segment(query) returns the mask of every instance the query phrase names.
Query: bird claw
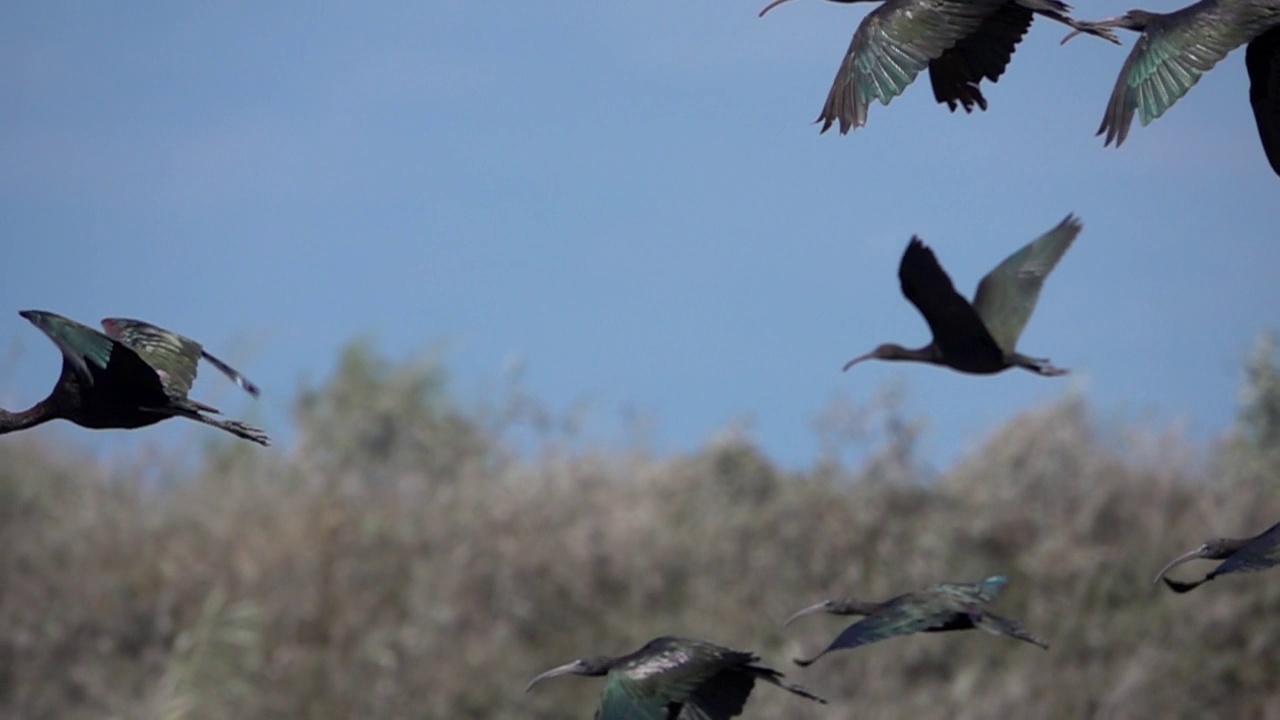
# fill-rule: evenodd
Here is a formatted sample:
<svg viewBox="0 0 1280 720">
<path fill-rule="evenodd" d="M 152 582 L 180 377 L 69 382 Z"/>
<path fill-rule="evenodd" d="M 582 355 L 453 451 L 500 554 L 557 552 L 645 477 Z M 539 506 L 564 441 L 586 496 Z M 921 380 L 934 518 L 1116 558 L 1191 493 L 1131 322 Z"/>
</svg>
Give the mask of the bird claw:
<svg viewBox="0 0 1280 720">
<path fill-rule="evenodd" d="M 1038 361 L 1035 368 L 1036 372 L 1044 376 L 1059 376 L 1069 374 L 1069 370 L 1056 367 L 1050 364 L 1047 359 Z"/>
</svg>

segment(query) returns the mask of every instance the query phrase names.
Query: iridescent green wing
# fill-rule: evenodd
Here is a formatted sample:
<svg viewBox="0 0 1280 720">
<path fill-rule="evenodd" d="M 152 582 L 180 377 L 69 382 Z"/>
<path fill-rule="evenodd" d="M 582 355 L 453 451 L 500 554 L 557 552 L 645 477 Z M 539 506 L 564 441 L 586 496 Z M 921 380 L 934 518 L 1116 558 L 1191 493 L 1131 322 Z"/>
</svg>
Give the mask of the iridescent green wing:
<svg viewBox="0 0 1280 720">
<path fill-rule="evenodd" d="M 991 335 L 1005 353 L 1013 352 L 1038 300 L 1044 282 L 1081 230 L 1082 224 L 1069 214 L 1060 224 L 1011 255 L 981 280 L 975 293 L 973 307 Z"/>
<path fill-rule="evenodd" d="M 58 347 L 69 367 L 88 384 L 93 384 L 96 376 L 107 370 L 116 343 L 102 333 L 95 329 L 54 313 L 36 310 L 26 310 L 18 313 L 38 328 Z"/>
<path fill-rule="evenodd" d="M 1217 3 L 1198 3 L 1152 20 L 1139 38 L 1121 70 L 1097 134 L 1106 134 L 1105 144 L 1109 145 L 1114 141 L 1117 147 L 1125 141 L 1136 111 L 1143 127 L 1162 115 L 1213 67 L 1234 49 L 1250 39 L 1252 33 L 1244 35 L 1243 26 L 1220 16 L 1223 6 Z"/>
<path fill-rule="evenodd" d="M 202 349 L 198 343 L 178 334 L 142 321 L 123 318 L 106 318 L 101 321 L 107 335 L 133 350 L 148 364 L 155 369 L 166 389 L 173 395 L 187 397 L 197 374 L 197 364 L 200 358 Z"/>
<path fill-rule="evenodd" d="M 755 656 L 703 641 L 684 638 L 664 637 L 654 640 L 610 671 L 602 696 L 598 720 L 674 720 L 698 688 L 728 668 L 751 662 Z"/>
<path fill-rule="evenodd" d="M 986 19 L 1004 4 L 1006 0 L 932 0 L 922 3 L 917 0 L 889 0 L 866 16 L 854 35 L 819 118 L 824 132 L 838 121 L 841 134 L 865 124 L 869 107 L 874 99 L 886 104 L 903 92 L 928 65 L 963 38 L 977 31 Z"/>
</svg>

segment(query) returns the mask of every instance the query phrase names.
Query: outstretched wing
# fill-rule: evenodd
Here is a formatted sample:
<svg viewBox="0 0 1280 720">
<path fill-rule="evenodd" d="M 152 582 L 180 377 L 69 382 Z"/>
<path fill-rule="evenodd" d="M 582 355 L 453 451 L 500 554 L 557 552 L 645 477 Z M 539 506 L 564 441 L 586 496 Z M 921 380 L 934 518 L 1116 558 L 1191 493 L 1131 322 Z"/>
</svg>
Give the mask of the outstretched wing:
<svg viewBox="0 0 1280 720">
<path fill-rule="evenodd" d="M 1280 25 L 1262 34 L 1250 42 L 1246 51 L 1246 65 L 1250 81 L 1250 99 L 1262 144 L 1267 157 L 1276 174 L 1280 176 Z"/>
<path fill-rule="evenodd" d="M 132 349 L 158 373 L 164 386 L 172 394 L 183 397 L 189 393 L 197 373 L 197 364 L 201 354 L 202 347 L 193 340 L 143 321 L 124 318 L 104 318 L 101 323 L 107 335 Z"/>
<path fill-rule="evenodd" d="M 950 278 L 938 263 L 934 254 L 919 238 L 913 237 L 900 261 L 899 278 L 903 294 L 921 313 L 930 327 L 936 343 L 944 352 L 955 352 L 973 355 L 992 354 L 1001 357 L 1002 353 L 973 306 L 956 291 Z"/>
<path fill-rule="evenodd" d="M 108 335 L 136 350 L 144 359 L 164 375 L 166 384 L 172 391 L 185 396 L 190 390 L 198 371 L 198 363 L 200 359 L 206 360 L 242 388 L 255 397 L 259 395 L 259 388 L 231 366 L 204 350 L 201 344 L 185 336 L 140 320 L 123 318 L 107 318 L 102 320 L 102 324 Z"/>
<path fill-rule="evenodd" d="M 961 39 L 929 64 L 929 75 L 936 100 L 947 105 L 952 112 L 960 105 L 969 113 L 975 105 L 985 111 L 987 103 L 980 90 L 979 83 L 984 78 L 994 82 L 1003 74 L 1018 44 L 1030 26 L 1033 18 L 1032 12 L 1014 3 L 1006 3 L 984 20 L 975 32 Z"/>
<path fill-rule="evenodd" d="M 1137 41 L 1121 70 L 1097 133 L 1106 135 L 1105 145 L 1121 145 L 1127 137 L 1135 112 L 1139 114 L 1143 127 L 1160 116 L 1198 82 L 1201 76 L 1250 37 L 1242 35 L 1239 25 L 1221 20 L 1212 12 L 1203 12 L 1216 6 L 1198 3 L 1152 20 Z"/>
<path fill-rule="evenodd" d="M 153 369 L 132 349 L 93 328 L 56 314 L 44 311 L 26 310 L 19 314 L 31 322 L 51 339 L 64 355 L 64 373 L 67 368 L 84 382 L 85 387 L 91 387 L 103 382 L 106 393 L 128 393 L 133 401 L 150 400 L 162 401 L 165 395 L 161 379 Z"/>
<path fill-rule="evenodd" d="M 1233 572 L 1254 572 L 1272 568 L 1280 563 L 1280 523 L 1278 523 L 1257 536 L 1246 545 L 1221 563 L 1210 574 L 1211 578 Z"/>
<path fill-rule="evenodd" d="M 1038 300 L 1044 282 L 1081 230 L 1082 224 L 1069 214 L 1061 223 L 1008 257 L 981 279 L 975 293 L 973 307 L 988 331 L 1005 353 L 1013 352 Z"/>
<path fill-rule="evenodd" d="M 896 636 L 934 630 L 951 630 L 972 627 L 969 616 L 950 607 L 939 607 L 930 601 L 931 596 L 924 594 L 915 594 L 896 598 L 887 605 L 869 616 L 847 627 L 822 651 L 808 660 L 796 660 L 797 664 L 806 666 L 826 654 L 836 650 L 852 649 Z"/>
<path fill-rule="evenodd" d="M 989 633 L 999 635 L 1006 635 L 1035 645 L 1044 649 L 1048 649 L 1048 643 L 1027 631 L 1018 623 L 1008 618 L 982 611 L 972 611 L 970 617 L 974 626 Z"/>
<path fill-rule="evenodd" d="M 58 347 L 69 367 L 88 385 L 95 383 L 95 375 L 107 369 L 115 342 L 95 329 L 51 312 L 35 310 L 25 310 L 18 313 L 39 329 Z"/>
<path fill-rule="evenodd" d="M 866 16 L 856 31 L 835 78 L 822 112 L 816 122 L 823 122 L 822 133 L 838 121 L 841 135 L 865 124 L 871 100 L 877 100 L 886 105 L 903 91 L 928 64 L 965 37 L 977 31 L 986 19 L 1004 4 L 1005 0 L 930 0 L 926 3 L 889 0 Z"/>
</svg>

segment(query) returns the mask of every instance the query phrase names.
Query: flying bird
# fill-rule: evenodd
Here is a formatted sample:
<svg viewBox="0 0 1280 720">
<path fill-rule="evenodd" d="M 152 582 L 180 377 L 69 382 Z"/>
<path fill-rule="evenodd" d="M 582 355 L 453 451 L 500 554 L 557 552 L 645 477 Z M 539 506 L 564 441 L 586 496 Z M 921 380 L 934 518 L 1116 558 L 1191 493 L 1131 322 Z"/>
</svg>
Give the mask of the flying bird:
<svg viewBox="0 0 1280 720">
<path fill-rule="evenodd" d="M 700 640 L 666 636 L 654 639 L 637 651 L 618 657 L 591 656 L 582 658 L 539 674 L 526 686 L 526 692 L 541 681 L 564 674 L 607 677 L 595 720 L 674 720 L 679 717 L 700 720 L 727 720 L 740 714 L 757 680 L 768 682 L 804 698 L 825 704 L 826 700 L 800 686 L 784 682 L 782 673 L 758 663 L 759 658 L 751 653 L 734 650 Z"/>
<path fill-rule="evenodd" d="M 1120 146 L 1127 137 L 1136 111 L 1144 127 L 1162 115 L 1213 67 L 1239 46 L 1247 43 L 1245 63 L 1250 81 L 1250 99 L 1263 149 L 1274 172 L 1280 176 L 1280 0 L 1204 0 L 1166 14 L 1134 9 L 1118 17 L 1080 24 L 1095 28 L 1123 28 L 1141 33 L 1120 72 L 1096 135 L 1106 134 L 1104 145 Z M 1062 43 L 1079 34 L 1079 30 L 1067 34 Z"/>
<path fill-rule="evenodd" d="M 822 122 L 822 133 L 838 122 L 841 135 L 865 124 L 872 99 L 886 105 L 905 90 L 922 70 L 928 68 L 935 98 L 954 112 L 959 105 L 969 112 L 976 106 L 985 111 L 987 104 L 978 84 L 984 78 L 996 83 L 1010 61 L 1011 57 L 1036 14 L 1065 24 L 1078 31 L 1120 43 L 1114 32 L 1079 22 L 1069 17 L 1070 6 L 1058 0 L 887 0 L 865 17 L 855 32 L 817 122 Z M 775 0 L 761 10 L 760 17 L 787 0 Z M 879 1 L 875 0 L 831 0 L 843 3 Z"/>
<path fill-rule="evenodd" d="M 993 374 L 1015 366 L 1046 376 L 1064 375 L 1069 371 L 1052 366 L 1048 359 L 1029 357 L 1016 351 L 1016 344 L 1036 305 L 1043 283 L 1080 232 L 1082 224 L 1069 214 L 1061 223 L 1007 258 L 980 280 L 972 304 L 960 295 L 930 249 L 917 237 L 912 238 L 900 262 L 899 277 L 903 294 L 923 315 L 934 337 L 929 344 L 917 349 L 909 349 L 894 343 L 886 343 L 847 362 L 842 368 L 846 371 L 855 364 L 868 359 L 917 361 L 935 364 L 972 374 Z"/>
<path fill-rule="evenodd" d="M 1268 569 L 1280 563 L 1280 522 L 1255 536 L 1246 538 L 1216 538 L 1207 541 L 1198 548 L 1176 558 L 1161 569 L 1153 582 L 1164 581 L 1169 588 L 1178 593 L 1185 593 L 1221 575 L 1238 572 L 1254 572 Z M 1202 579 L 1194 582 L 1180 582 L 1169 579 L 1166 575 L 1171 568 L 1196 559 L 1223 560 Z"/>
<path fill-rule="evenodd" d="M 866 616 L 841 632 L 824 650 L 811 658 L 793 660 L 801 667 L 807 666 L 832 651 L 850 649 L 893 637 L 921 632 L 940 632 L 978 628 L 997 635 L 1007 635 L 1048 650 L 1047 643 L 1026 631 L 1016 622 L 988 611 L 983 607 L 996 599 L 1007 578 L 999 575 L 989 577 L 978 583 L 941 583 L 925 590 L 903 594 L 883 602 L 866 602 L 853 599 L 837 599 L 827 600 L 797 612 L 785 621 L 784 626 L 803 616 L 816 613 Z"/>
<path fill-rule="evenodd" d="M 122 318 L 106 318 L 102 322 L 105 333 L 51 312 L 27 310 L 18 313 L 46 334 L 63 354 L 62 371 L 50 395 L 25 411 L 13 412 L 0 409 L 0 434 L 27 429 L 55 419 L 65 419 L 83 427 L 94 429 L 145 427 L 172 417 L 183 417 L 213 426 L 266 447 L 270 441 L 264 431 L 242 422 L 212 418 L 205 413 L 219 413 L 217 409 L 188 398 L 201 359 L 205 359 L 256 398 L 260 390 L 236 370 L 207 352 L 196 341 L 142 321 Z"/>
</svg>

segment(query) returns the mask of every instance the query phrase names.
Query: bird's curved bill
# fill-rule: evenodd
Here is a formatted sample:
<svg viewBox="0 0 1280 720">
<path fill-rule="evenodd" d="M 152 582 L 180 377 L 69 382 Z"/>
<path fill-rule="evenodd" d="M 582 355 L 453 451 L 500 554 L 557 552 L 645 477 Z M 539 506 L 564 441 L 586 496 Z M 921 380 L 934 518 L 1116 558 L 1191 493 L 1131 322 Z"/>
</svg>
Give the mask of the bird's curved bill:
<svg viewBox="0 0 1280 720">
<path fill-rule="evenodd" d="M 1178 557 L 1171 561 L 1161 569 L 1153 581 L 1153 584 L 1158 583 L 1172 568 L 1190 561 L 1202 558 L 1206 547 L 1202 546 L 1196 549 Z"/>
<path fill-rule="evenodd" d="M 759 12 L 758 17 L 763 17 L 766 13 L 772 9 L 777 6 L 785 3 L 790 0 L 773 0 Z"/>
<path fill-rule="evenodd" d="M 852 366 L 865 360 L 871 359 L 875 357 L 874 351 L 872 351 L 855 357 L 844 364 L 841 371 L 848 371 Z"/>
<path fill-rule="evenodd" d="M 830 601 L 824 601 L 801 610 L 795 613 L 784 621 L 784 627 L 788 626 L 794 621 L 803 616 L 829 611 L 831 605 Z"/>
<path fill-rule="evenodd" d="M 542 673 L 533 678 L 524 689 L 526 693 L 533 687 L 540 682 L 555 677 L 572 673 L 578 668 L 578 661 L 575 661 L 553 668 Z"/>
</svg>

